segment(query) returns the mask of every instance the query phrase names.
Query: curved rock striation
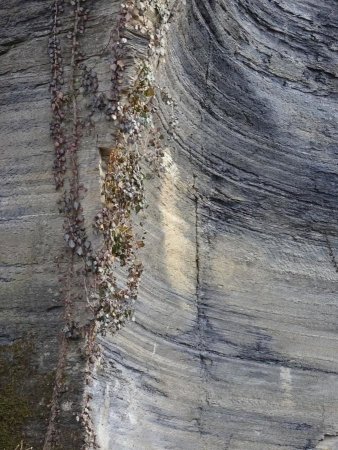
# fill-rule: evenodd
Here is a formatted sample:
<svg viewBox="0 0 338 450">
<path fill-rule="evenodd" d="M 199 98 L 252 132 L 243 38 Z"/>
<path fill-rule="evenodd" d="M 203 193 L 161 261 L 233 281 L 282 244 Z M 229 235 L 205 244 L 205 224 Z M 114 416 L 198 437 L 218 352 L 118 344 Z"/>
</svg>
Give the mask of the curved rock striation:
<svg viewBox="0 0 338 450">
<path fill-rule="evenodd" d="M 121 449 L 310 449 L 315 448 L 324 434 L 335 435 L 337 428 L 337 262 L 337 118 L 337 5 L 332 0 L 319 5 L 311 1 L 202 1 L 190 0 L 181 10 L 170 30 L 167 61 L 158 78 L 177 104 L 174 110 L 178 123 L 170 138 L 166 155 L 167 171 L 159 186 L 147 186 L 151 196 L 148 229 L 147 263 L 135 322 L 113 338 L 102 341 L 106 363 L 99 371 L 95 387 L 94 414 L 98 437 L 104 448 Z M 161 106 L 158 119 L 164 130 L 170 130 L 171 108 Z"/>
<path fill-rule="evenodd" d="M 0 119 L 4 147 L 1 186 L 1 277 L 0 382 L 5 388 L 0 395 L 0 449 L 20 445 L 20 439 L 34 448 L 83 449 L 82 400 L 85 391 L 96 441 L 103 450 L 259 450 L 334 449 L 337 444 L 338 423 L 337 298 L 338 276 L 338 172 L 337 168 L 338 76 L 338 7 L 335 0 L 319 3 L 312 0 L 188 0 L 174 3 L 167 39 L 166 60 L 155 73 L 159 89 L 156 122 L 165 138 L 164 173 L 159 177 L 148 176 L 145 184 L 148 207 L 143 216 L 148 239 L 142 256 L 145 267 L 134 320 L 115 335 L 96 338 L 103 352 L 90 385 L 85 387 L 85 366 L 81 336 L 68 340 L 63 357 L 61 336 L 66 318 L 62 287 L 65 279 L 75 293 L 83 294 L 82 279 L 75 270 L 67 273 L 69 256 L 62 238 L 63 219 L 59 215 L 52 177 L 53 149 L 48 136 L 50 67 L 47 54 L 50 14 L 48 7 L 37 0 L 28 1 L 23 11 L 19 1 L 13 0 L 0 10 L 0 101 L 3 107 Z M 87 1 L 90 13 L 81 45 L 88 68 L 94 71 L 103 93 L 109 93 L 111 69 L 110 43 L 121 1 Z M 87 233 L 91 236 L 92 219 L 100 207 L 100 147 L 109 145 L 113 128 L 100 111 L 94 116 L 95 132 L 84 133 L 78 151 L 79 179 L 88 189 L 82 201 Z M 72 20 L 68 4 L 60 26 L 61 40 L 66 43 Z M 53 395 L 52 384 L 62 355 L 64 379 Z M 76 301 L 72 312 L 85 322 L 85 298 Z M 136 35 L 127 36 L 140 54 L 146 42 Z M 66 81 L 70 67 L 70 49 L 63 43 Z M 24 412 L 16 417 L 14 434 L 5 427 L 12 420 L 9 410 Z M 49 410 L 54 400 L 56 405 L 49 420 Z M 29 413 L 35 403 L 40 407 Z M 9 381 L 14 373 L 15 385 Z"/>
</svg>

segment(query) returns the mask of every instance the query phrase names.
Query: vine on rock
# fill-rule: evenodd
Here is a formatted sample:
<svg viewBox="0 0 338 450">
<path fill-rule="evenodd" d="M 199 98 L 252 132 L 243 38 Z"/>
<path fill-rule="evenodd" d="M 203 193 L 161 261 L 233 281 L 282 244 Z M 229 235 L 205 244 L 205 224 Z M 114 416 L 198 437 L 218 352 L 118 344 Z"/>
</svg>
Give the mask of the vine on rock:
<svg viewBox="0 0 338 450">
<path fill-rule="evenodd" d="M 165 103 L 170 103 L 170 98 L 156 87 L 154 74 L 159 62 L 164 59 L 165 35 L 171 13 L 169 6 L 174 1 L 158 0 L 126 0 L 122 3 L 112 46 L 111 77 L 112 87 L 110 95 L 100 93 L 97 72 L 85 64 L 80 45 L 80 36 L 84 34 L 89 11 L 83 7 L 85 0 L 55 0 L 52 9 L 52 25 L 49 47 L 52 79 L 50 84 L 52 116 L 51 131 L 55 151 L 54 174 L 56 189 L 61 191 L 60 210 L 64 216 L 64 239 L 70 251 L 68 268 L 64 278 L 65 327 L 61 345 L 50 422 L 44 449 L 50 448 L 54 438 L 62 386 L 68 340 L 85 337 L 85 355 L 87 359 L 86 381 L 90 383 L 90 375 L 99 357 L 96 334 L 113 333 L 122 327 L 126 321 L 133 318 L 133 305 L 137 297 L 143 265 L 139 258 L 139 251 L 144 245 L 145 235 L 139 213 L 145 208 L 144 179 L 144 169 L 147 165 L 156 173 L 161 170 L 161 158 L 163 154 L 163 137 L 152 121 L 156 110 L 155 97 L 164 99 Z M 103 149 L 108 158 L 101 191 L 103 206 L 94 218 L 93 227 L 97 234 L 101 236 L 102 247 L 95 253 L 87 236 L 81 202 L 86 191 L 80 182 L 77 154 L 81 143 L 82 135 L 88 124 L 94 128 L 93 115 L 102 111 L 113 127 L 113 139 L 109 148 Z M 90 314 L 85 326 L 79 327 L 74 310 L 76 283 L 82 273 L 80 290 L 85 293 Z M 96 448 L 96 441 L 89 412 L 90 396 L 87 392 L 81 414 L 76 416 L 86 431 L 86 447 Z M 72 31 L 60 38 L 63 32 L 60 19 L 62 12 L 69 12 L 72 18 Z M 65 74 L 61 42 L 70 49 L 70 71 Z M 79 115 L 79 96 L 87 99 L 88 115 Z M 80 271 L 78 263 L 82 263 Z"/>
<path fill-rule="evenodd" d="M 60 15 L 64 10 L 63 0 L 56 0 L 52 6 L 52 30 L 49 42 L 49 46 L 48 50 L 51 64 L 52 78 L 50 85 L 52 115 L 52 121 L 50 127 L 55 149 L 54 176 L 57 189 L 63 186 L 64 179 L 64 175 L 66 171 L 66 142 L 64 130 L 64 122 L 65 114 L 64 110 L 65 104 L 65 98 L 63 90 L 64 79 L 63 74 L 63 60 L 61 50 L 60 40 L 58 36 L 60 23 Z"/>
<path fill-rule="evenodd" d="M 60 412 L 60 400 L 62 393 L 68 391 L 65 384 L 66 356 L 69 348 L 68 339 L 78 339 L 80 335 L 73 309 L 76 296 L 74 291 L 75 279 L 74 261 L 76 256 L 84 258 L 90 249 L 90 244 L 86 237 L 81 200 L 84 190 L 79 181 L 77 154 L 80 143 L 83 125 L 79 119 L 77 98 L 79 92 L 77 82 L 80 62 L 83 56 L 80 50 L 79 36 L 84 33 L 85 25 L 89 12 L 82 7 L 84 0 L 54 0 L 52 7 L 52 26 L 48 49 L 51 65 L 51 73 L 52 77 L 50 85 L 51 99 L 52 119 L 50 128 L 55 150 L 55 157 L 53 169 L 56 189 L 61 191 L 60 210 L 64 216 L 64 238 L 71 252 L 69 256 L 66 272 L 61 275 L 62 286 L 61 290 L 64 304 L 64 316 L 65 324 L 60 342 L 58 364 L 56 372 L 49 424 L 45 439 L 44 450 L 54 448 L 59 438 L 57 427 L 57 423 Z M 72 29 L 65 37 L 61 22 L 61 14 L 70 14 L 72 18 Z M 70 74 L 65 76 L 62 42 L 65 47 L 69 47 L 70 53 Z M 64 44 L 67 39 L 70 44 Z"/>
<path fill-rule="evenodd" d="M 138 236 L 136 229 L 142 229 L 141 221 L 137 221 L 137 214 L 145 207 L 143 166 L 146 162 L 154 168 L 160 166 L 159 161 L 163 155 L 162 139 L 153 123 L 153 115 L 156 108 L 154 102 L 157 89 L 154 79 L 154 72 L 159 60 L 164 54 L 164 26 L 171 12 L 163 6 L 164 2 L 150 1 L 127 0 L 122 5 L 116 32 L 117 37 L 113 44 L 112 77 L 112 90 L 111 117 L 116 128 L 113 145 L 105 151 L 110 155 L 102 189 L 104 208 L 95 216 L 94 227 L 103 237 L 104 245 L 93 261 L 93 269 L 96 274 L 89 301 L 95 316 L 98 331 L 103 334 L 116 331 L 129 319 L 133 317 L 133 304 L 137 297 L 140 278 L 143 271 L 143 264 L 138 258 L 138 250 L 144 246 L 144 235 Z M 131 40 L 135 34 L 144 37 L 147 45 L 136 55 Z M 118 278 L 116 272 L 118 267 L 124 269 L 124 275 L 120 269 Z"/>
</svg>

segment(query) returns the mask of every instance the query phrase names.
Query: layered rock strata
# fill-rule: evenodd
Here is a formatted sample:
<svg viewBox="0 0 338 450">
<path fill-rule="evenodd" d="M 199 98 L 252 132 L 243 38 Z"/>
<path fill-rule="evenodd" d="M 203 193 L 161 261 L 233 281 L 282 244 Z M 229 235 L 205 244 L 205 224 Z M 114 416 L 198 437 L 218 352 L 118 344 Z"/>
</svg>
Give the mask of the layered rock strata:
<svg viewBox="0 0 338 450">
<path fill-rule="evenodd" d="M 47 49 L 52 26 L 49 5 L 39 1 L 21 2 L 13 0 L 0 10 L 0 84 L 2 151 L 1 277 L 0 356 L 0 448 L 11 449 L 22 443 L 37 448 L 73 449 L 97 445 L 108 450 L 208 449 L 255 450 L 335 449 L 338 429 L 337 298 L 337 101 L 337 28 L 338 10 L 335 0 L 326 0 L 320 5 L 310 0 L 297 1 L 193 0 L 174 5 L 169 21 L 165 59 L 157 68 L 158 102 L 154 119 L 164 137 L 164 173 L 159 177 L 149 173 L 144 184 L 148 206 L 144 218 L 147 240 L 142 256 L 144 271 L 134 319 L 116 334 L 96 337 L 102 356 L 88 367 L 83 334 L 69 336 L 67 313 L 82 326 L 88 319 L 82 274 L 64 240 L 64 219 L 60 213 L 53 177 L 54 151 L 50 136 L 50 62 Z M 102 150 L 110 145 L 115 126 L 101 112 L 94 113 L 95 130 L 83 133 L 77 152 L 79 181 L 87 190 L 81 199 L 86 232 L 96 246 L 91 222 L 101 206 Z M 87 68 L 96 72 L 101 92 L 111 92 L 111 45 L 121 1 L 86 1 L 89 11 L 84 35 L 79 40 Z M 73 26 L 72 6 L 67 3 L 58 32 L 62 41 L 66 85 L 71 78 L 71 48 L 68 36 Z M 146 43 L 137 34 L 128 36 L 130 48 L 142 53 Z M 65 284 L 73 294 L 71 312 L 65 302 Z M 87 109 L 86 98 L 78 101 L 80 114 Z"/>
</svg>

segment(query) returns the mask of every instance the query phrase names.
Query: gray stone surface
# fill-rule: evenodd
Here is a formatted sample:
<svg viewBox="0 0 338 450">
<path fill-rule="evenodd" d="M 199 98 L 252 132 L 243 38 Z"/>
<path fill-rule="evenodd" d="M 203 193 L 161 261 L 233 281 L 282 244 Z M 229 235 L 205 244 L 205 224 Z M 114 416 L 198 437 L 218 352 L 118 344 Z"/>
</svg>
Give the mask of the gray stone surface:
<svg viewBox="0 0 338 450">
<path fill-rule="evenodd" d="M 14 376 L 1 351 L 0 414 L 0 448 L 12 449 L 26 438 L 38 448 L 42 448 L 48 415 L 48 404 L 53 385 L 37 394 L 35 398 L 29 399 L 30 392 L 37 389 L 42 377 L 54 371 L 57 363 L 57 332 L 60 322 L 60 305 L 58 276 L 55 259 L 62 253 L 62 236 L 59 232 L 62 226 L 62 219 L 58 213 L 52 171 L 53 155 L 48 132 L 50 116 L 49 95 L 49 63 L 46 48 L 49 13 L 48 2 L 29 1 L 23 6 L 21 1 L 2 2 L 0 9 L 0 123 L 1 144 L 0 189 L 0 350 L 8 348 L 9 359 L 13 357 L 11 350 L 14 343 L 25 346 L 28 336 L 32 343 L 33 354 L 28 367 L 24 366 L 17 392 L 13 399 L 7 398 L 4 377 L 9 380 Z M 38 410 L 40 401 L 43 407 L 44 418 L 34 416 L 29 425 L 21 430 L 16 428 L 16 408 L 21 409 L 27 405 Z M 10 413 L 13 406 L 14 421 L 6 421 L 6 414 Z M 7 432 L 12 436 L 9 441 L 5 438 Z M 12 401 L 6 406 L 6 400 Z"/>
<path fill-rule="evenodd" d="M 159 79 L 177 102 L 178 127 L 169 145 L 172 164 L 158 191 L 150 186 L 148 191 L 154 192 L 148 219 L 149 229 L 145 274 L 135 322 L 104 344 L 106 364 L 98 373 L 94 401 L 97 431 L 104 449 L 226 449 L 237 450 L 314 449 L 324 433 L 334 434 L 337 429 L 337 275 L 326 240 L 335 254 L 337 243 L 337 53 L 336 3 L 328 1 L 316 6 L 315 2 L 221 1 L 189 1 L 170 31 L 167 60 Z M 170 112 L 161 108 L 159 120 L 168 129 Z"/>
<path fill-rule="evenodd" d="M 337 134 L 338 48 L 338 7 L 335 0 L 316 2 L 309 0 L 189 0 L 178 9 L 169 31 L 166 60 L 157 73 L 157 81 L 176 101 L 177 128 L 171 131 L 172 107 L 160 105 L 157 119 L 167 137 L 166 171 L 162 178 L 147 181 L 147 244 L 144 252 L 145 270 L 135 320 L 113 337 L 100 338 L 104 355 L 88 390 L 92 393 L 91 414 L 99 444 L 103 450 L 260 450 L 333 449 L 337 447 L 338 417 L 337 300 L 338 206 Z M 57 367 L 58 337 L 63 322 L 59 300 L 60 287 L 55 259 L 66 253 L 52 178 L 53 150 L 49 137 L 49 63 L 47 53 L 49 2 L 12 0 L 0 8 L 1 196 L 1 288 L 0 345 L 6 346 L 22 337 L 34 335 L 33 365 L 42 375 Z M 91 14 L 83 44 L 90 65 L 96 68 L 102 86 L 109 86 L 109 54 L 102 52 L 109 40 L 119 2 L 90 2 Z M 89 188 L 84 204 L 87 226 L 99 205 L 98 143 L 107 141 L 110 131 L 108 124 L 98 123 L 98 137 L 85 135 L 79 155 L 81 181 Z M 75 419 L 84 380 L 75 373 L 84 370 L 75 346 L 68 351 L 69 379 L 75 390 L 63 396 L 64 414 L 61 418 L 61 430 L 71 430 L 62 440 L 61 449 L 81 448 L 79 437 L 69 440 L 72 433 L 80 433 Z M 24 427 L 23 435 L 36 449 L 42 448 L 48 420 L 48 416 L 34 418 Z"/>
<path fill-rule="evenodd" d="M 59 212 L 60 191 L 56 193 L 53 176 L 54 150 L 49 130 L 51 117 L 49 85 L 51 81 L 48 41 L 51 30 L 51 1 L 32 0 L 26 2 L 12 0 L 0 5 L 0 125 L 1 141 L 0 212 L 0 450 L 12 450 L 23 441 L 24 449 L 30 444 L 35 449 L 59 448 L 72 450 L 83 448 L 84 432 L 76 418 L 82 411 L 85 362 L 79 351 L 82 345 L 79 341 L 64 341 L 65 311 L 65 291 L 73 295 L 72 319 L 83 321 L 85 314 L 82 277 L 69 269 L 71 259 L 63 238 L 63 217 Z M 92 8 L 83 47 L 89 65 L 97 68 L 104 89 L 104 79 L 110 81 L 109 59 L 105 53 L 120 2 L 96 1 Z M 81 180 L 88 190 L 83 203 L 87 229 L 92 232 L 92 220 L 100 205 L 99 151 L 95 144 L 97 140 L 95 134 L 85 133 L 78 156 Z M 66 81 L 70 63 L 69 40 L 66 36 L 72 26 L 69 1 L 61 18 L 61 33 Z M 62 388 L 57 389 L 57 396 L 52 397 L 56 371 L 62 365 Z M 53 413 L 51 405 L 55 406 L 56 420 L 51 420 Z M 105 74 L 100 73 L 100 65 L 104 66 Z M 82 293 L 82 300 L 77 297 Z"/>
</svg>

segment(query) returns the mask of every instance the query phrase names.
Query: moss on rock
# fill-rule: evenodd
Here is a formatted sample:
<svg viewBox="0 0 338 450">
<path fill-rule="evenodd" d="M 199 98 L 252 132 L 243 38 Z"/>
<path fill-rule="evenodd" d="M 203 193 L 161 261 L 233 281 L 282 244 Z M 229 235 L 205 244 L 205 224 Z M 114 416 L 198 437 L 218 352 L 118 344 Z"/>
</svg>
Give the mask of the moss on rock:
<svg viewBox="0 0 338 450">
<path fill-rule="evenodd" d="M 42 373 L 38 370 L 36 362 L 36 348 L 32 339 L 27 339 L 14 342 L 14 343 L 0 347 L 0 450 L 13 450 L 20 447 L 22 442 L 34 448 L 36 442 L 34 430 L 29 431 L 29 424 L 39 417 L 43 418 L 48 416 L 48 412 L 53 390 L 54 372 L 50 373 Z"/>
</svg>

